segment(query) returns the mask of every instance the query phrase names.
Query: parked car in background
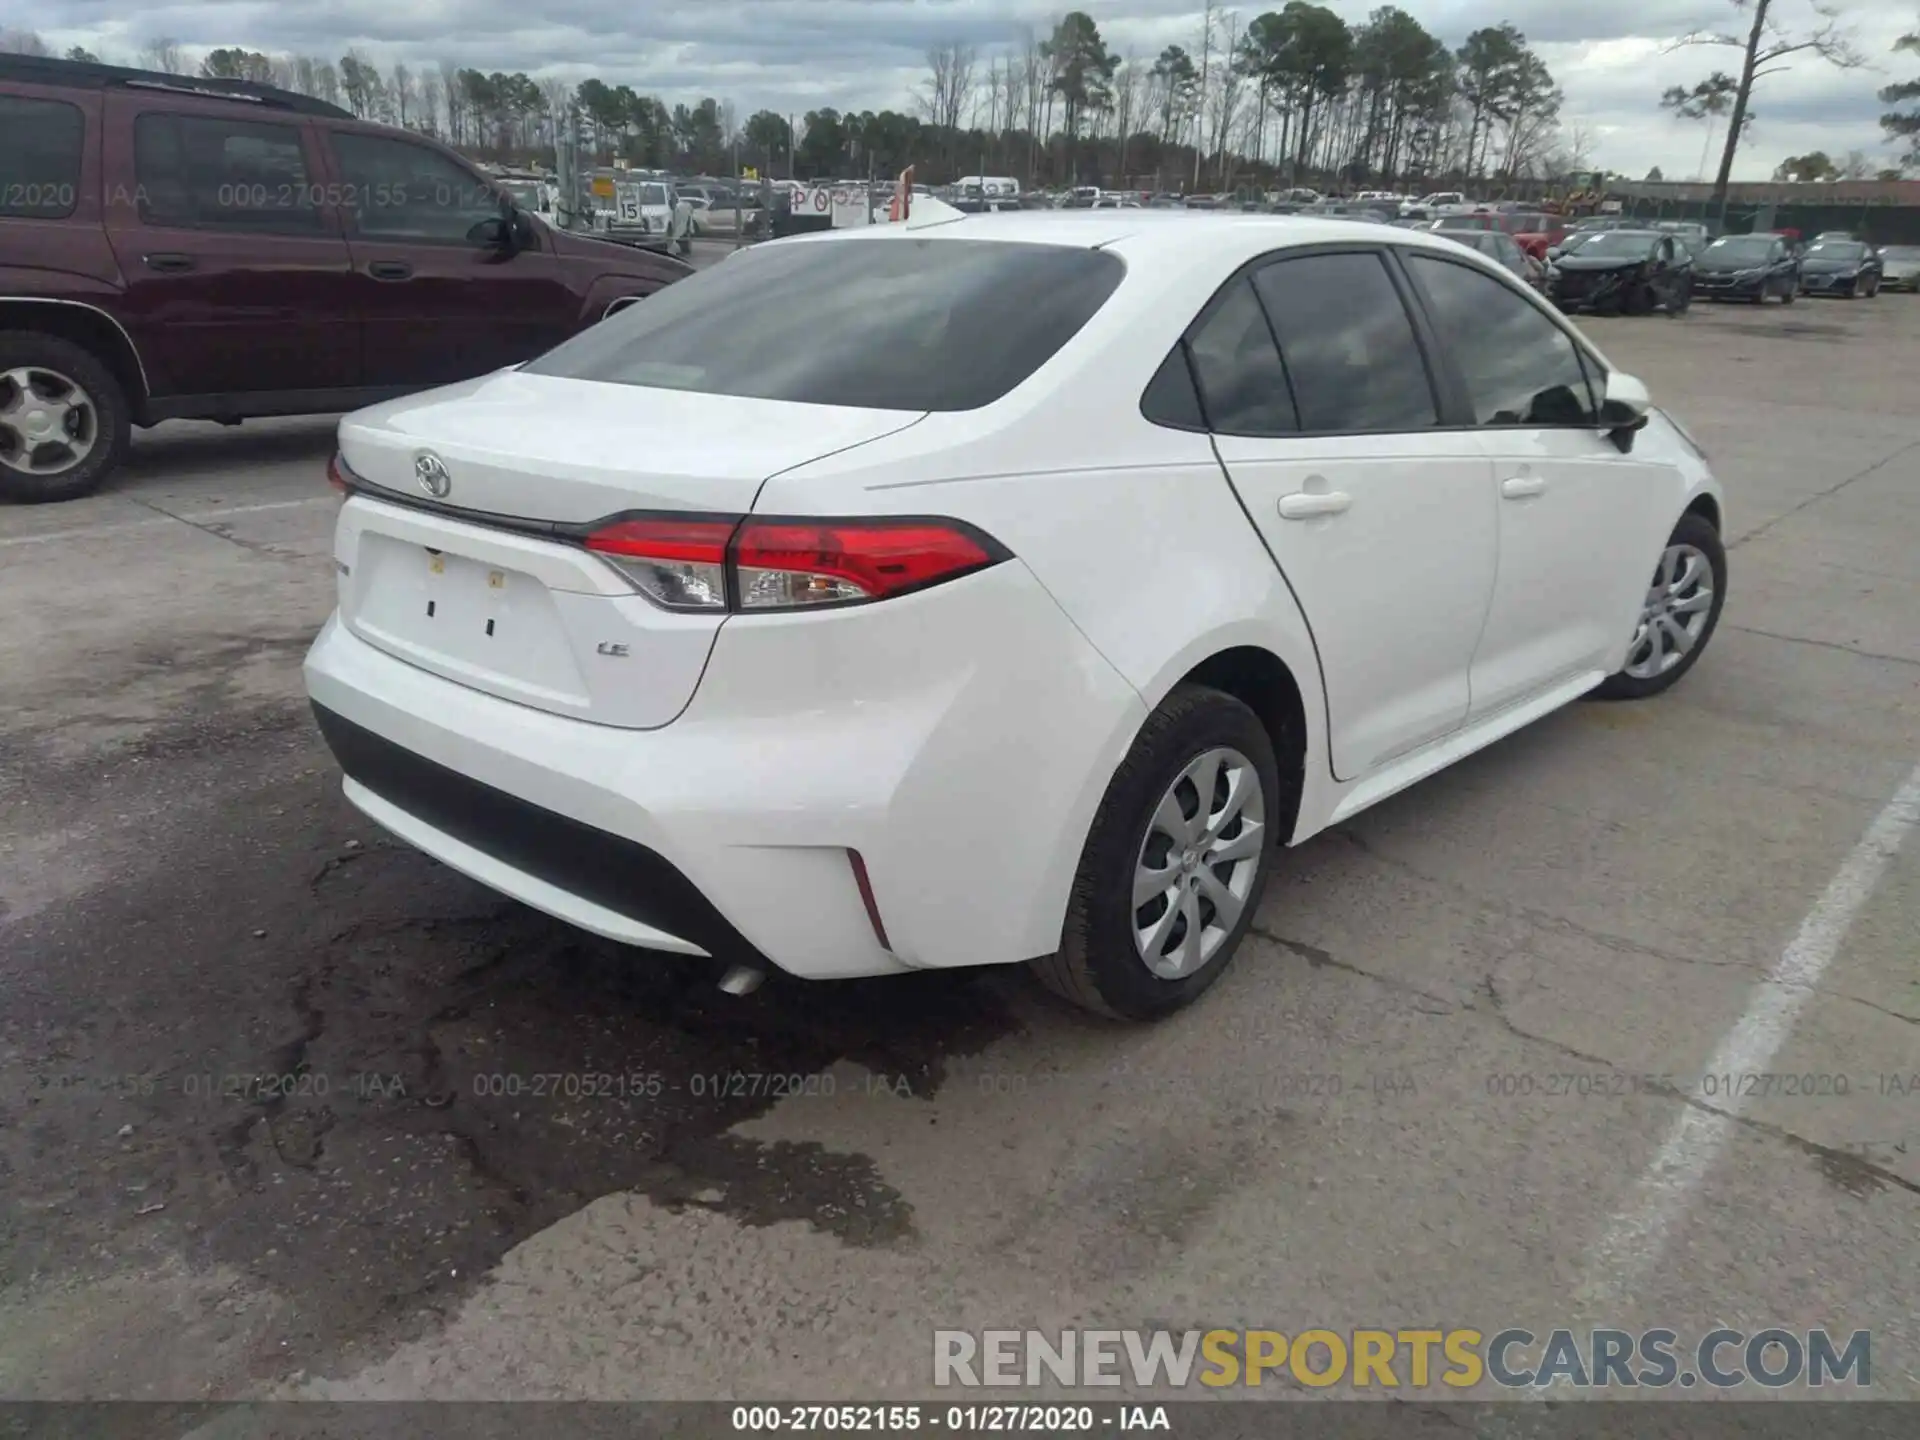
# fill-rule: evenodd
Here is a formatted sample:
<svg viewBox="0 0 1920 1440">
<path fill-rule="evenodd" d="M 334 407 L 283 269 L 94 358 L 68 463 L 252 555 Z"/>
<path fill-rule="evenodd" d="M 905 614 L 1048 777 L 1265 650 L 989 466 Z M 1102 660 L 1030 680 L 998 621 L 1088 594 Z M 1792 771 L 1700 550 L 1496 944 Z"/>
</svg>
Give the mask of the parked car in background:
<svg viewBox="0 0 1920 1440">
<path fill-rule="evenodd" d="M 1602 314 L 1646 314 L 1659 307 L 1671 315 L 1683 314 L 1691 301 L 1692 266 L 1685 249 L 1673 235 L 1647 230 L 1619 230 L 1598 233 L 1572 253 L 1563 251 L 1547 270 L 1546 295 L 1564 310 L 1590 310 Z"/>
<path fill-rule="evenodd" d="M 1711 242 L 1695 256 L 1692 283 L 1694 295 L 1717 299 L 1740 299 L 1762 304 L 1770 296 L 1776 296 L 1785 304 L 1793 303 L 1800 286 L 1800 263 L 1784 236 L 1768 233 L 1724 236 Z"/>
<path fill-rule="evenodd" d="M 1808 295 L 1836 295 L 1846 298 L 1870 298 L 1877 294 L 1881 284 L 1882 262 L 1873 248 L 1858 240 L 1817 238 L 1800 256 L 1801 291 Z"/>
<path fill-rule="evenodd" d="M 1674 235 L 1682 240 L 1693 254 L 1698 255 L 1715 239 L 1711 226 L 1701 222 L 1675 221 L 1656 221 L 1646 228 Z"/>
<path fill-rule="evenodd" d="M 1566 236 L 1566 223 L 1563 217 L 1545 212 L 1520 212 L 1511 217 L 1511 222 L 1506 228 L 1522 251 L 1543 263 L 1549 249 L 1559 244 Z"/>
<path fill-rule="evenodd" d="M 1920 246 L 1892 245 L 1881 248 L 1878 253 L 1882 268 L 1882 287 L 1888 290 L 1920 291 Z"/>
<path fill-rule="evenodd" d="M 1384 227 L 1142 213 L 1118 228 L 1026 213 L 942 218 L 908 238 L 862 227 L 747 249 L 525 366 L 350 416 L 340 426 L 339 604 L 305 659 L 306 684 L 349 802 L 404 841 L 508 896 L 618 942 L 717 961 L 737 991 L 772 969 L 821 980 L 1020 962 L 1071 1002 L 1108 1016 L 1151 1021 L 1200 999 L 1234 960 L 1282 852 L 1589 692 L 1627 701 L 1668 691 L 1706 651 L 1727 589 L 1719 488 L 1699 451 L 1633 379 L 1506 273 L 1443 239 Z"/>
<path fill-rule="evenodd" d="M 624 305 L 690 273 L 683 263 L 547 227 L 468 161 L 423 136 L 356 119 L 343 109 L 271 87 L 16 55 L 0 56 L 0 499 L 35 502 L 73 498 L 97 487 L 126 455 L 131 428 L 182 417 L 236 423 L 250 417 L 350 410 L 375 400 L 479 375 L 532 358 Z"/>
<path fill-rule="evenodd" d="M 1470 231 L 1441 229 L 1434 232 L 1468 248 L 1476 250 L 1529 285 L 1535 285 L 1545 270 L 1521 249 L 1515 237 L 1499 231 Z"/>
</svg>

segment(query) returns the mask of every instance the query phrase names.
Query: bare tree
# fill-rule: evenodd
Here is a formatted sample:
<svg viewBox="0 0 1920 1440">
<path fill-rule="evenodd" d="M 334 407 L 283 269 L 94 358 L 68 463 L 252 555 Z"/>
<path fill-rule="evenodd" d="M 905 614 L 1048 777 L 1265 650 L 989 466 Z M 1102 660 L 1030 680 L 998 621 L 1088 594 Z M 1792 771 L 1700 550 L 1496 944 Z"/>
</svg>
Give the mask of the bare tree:
<svg viewBox="0 0 1920 1440">
<path fill-rule="evenodd" d="M 1229 12 L 1221 17 L 1224 32 L 1219 61 L 1215 68 L 1216 77 L 1207 111 L 1209 123 L 1205 145 L 1208 155 L 1217 159 L 1217 176 L 1224 188 L 1228 178 L 1228 141 L 1237 116 L 1244 86 L 1244 71 L 1234 62 L 1241 38 L 1237 12 Z"/>
<path fill-rule="evenodd" d="M 403 63 L 396 63 L 392 71 L 389 86 L 396 122 L 401 128 L 410 128 L 417 115 L 418 104 L 416 80 L 409 68 Z"/>
<path fill-rule="evenodd" d="M 1584 122 L 1574 121 L 1566 126 L 1561 136 L 1557 161 L 1557 167 L 1565 173 L 1584 172 L 1591 168 L 1596 142 L 1592 130 Z"/>
<path fill-rule="evenodd" d="M 139 61 L 144 68 L 172 75 L 186 74 L 189 67 L 178 43 L 171 38 L 163 37 L 156 39 L 139 53 Z"/>
<path fill-rule="evenodd" d="M 1196 110 L 1196 116 L 1205 114 L 1209 96 L 1212 44 L 1215 26 L 1213 5 L 1208 0 L 1203 12 L 1202 54 Z M 1197 192 L 1201 176 L 1204 142 L 1196 126 L 1193 186 Z"/>
<path fill-rule="evenodd" d="M 1149 112 L 1148 91 L 1148 68 L 1140 65 L 1130 49 L 1123 63 L 1117 72 L 1113 88 L 1115 126 L 1118 142 L 1117 172 L 1122 186 L 1127 183 L 1128 143 Z"/>
<path fill-rule="evenodd" d="M 1851 34 L 1841 24 L 1838 11 L 1821 0 L 1805 0 L 1815 19 L 1798 29 L 1777 20 L 1776 8 L 1792 0 L 1730 0 L 1736 9 L 1753 17 L 1746 34 L 1701 30 L 1679 38 L 1670 49 L 1697 46 L 1728 47 L 1742 52 L 1742 67 L 1736 84 L 1727 136 L 1710 203 L 1717 209 L 1724 211 L 1733 162 L 1746 128 L 1749 100 L 1756 81 L 1788 68 L 1793 56 L 1809 54 L 1841 69 L 1856 69 L 1867 63 L 1853 45 Z"/>
<path fill-rule="evenodd" d="M 974 48 L 956 41 L 937 44 L 929 49 L 926 56 L 929 73 L 926 91 L 922 101 L 930 124 L 943 133 L 942 140 L 951 165 L 962 113 L 975 90 L 974 74 L 977 57 Z"/>
<path fill-rule="evenodd" d="M 539 83 L 545 111 L 549 140 L 557 148 L 575 95 L 573 83 L 561 78 L 546 78 Z"/>
<path fill-rule="evenodd" d="M 36 32 L 20 29 L 0 29 L 0 52 L 39 57 L 48 57 L 52 55 L 52 51 Z"/>
<path fill-rule="evenodd" d="M 442 60 L 439 65 L 441 90 L 447 114 L 447 139 L 456 144 L 466 141 L 466 119 L 463 91 L 459 78 L 459 67 L 450 61 Z"/>
<path fill-rule="evenodd" d="M 423 70 L 417 78 L 420 129 L 428 135 L 441 135 L 439 120 L 442 101 L 442 81 L 437 73 Z"/>
</svg>

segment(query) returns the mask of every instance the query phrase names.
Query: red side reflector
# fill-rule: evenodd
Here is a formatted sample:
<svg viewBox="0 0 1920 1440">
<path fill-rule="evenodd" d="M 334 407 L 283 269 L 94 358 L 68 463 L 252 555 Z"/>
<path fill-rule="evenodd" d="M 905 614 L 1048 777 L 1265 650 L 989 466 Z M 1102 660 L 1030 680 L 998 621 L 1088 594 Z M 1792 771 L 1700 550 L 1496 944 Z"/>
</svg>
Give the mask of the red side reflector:
<svg viewBox="0 0 1920 1440">
<path fill-rule="evenodd" d="M 620 520 L 593 532 L 585 539 L 586 548 L 611 555 L 718 565 L 725 563 L 726 547 L 738 522 L 728 519 L 662 517 Z"/>
<path fill-rule="evenodd" d="M 927 522 L 861 524 L 756 521 L 750 517 L 742 528 L 733 559 L 740 568 L 827 577 L 847 582 L 870 598 L 881 598 L 990 564 L 995 558 L 979 541 L 956 527 Z"/>
<path fill-rule="evenodd" d="M 351 492 L 351 484 L 347 476 L 349 474 L 339 453 L 335 452 L 329 459 L 326 472 L 329 485 L 344 497 Z"/>
<path fill-rule="evenodd" d="M 864 859 L 857 850 L 849 848 L 847 852 L 861 898 L 876 937 L 882 949 L 891 951 L 891 946 L 880 915 Z"/>
</svg>

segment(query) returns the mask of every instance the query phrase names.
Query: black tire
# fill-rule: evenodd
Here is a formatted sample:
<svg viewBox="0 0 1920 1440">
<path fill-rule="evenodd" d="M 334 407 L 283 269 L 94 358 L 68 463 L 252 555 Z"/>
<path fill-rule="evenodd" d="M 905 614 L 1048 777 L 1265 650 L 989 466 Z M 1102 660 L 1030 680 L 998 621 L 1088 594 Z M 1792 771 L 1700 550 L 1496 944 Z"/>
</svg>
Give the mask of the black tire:
<svg viewBox="0 0 1920 1440">
<path fill-rule="evenodd" d="M 1653 676 L 1641 678 L 1631 677 L 1622 670 L 1609 677 L 1590 694 L 1595 698 L 1605 700 L 1634 700 L 1648 698 L 1668 689 L 1690 670 L 1710 643 L 1725 603 L 1727 588 L 1727 561 L 1721 537 L 1713 525 L 1696 513 L 1682 517 L 1663 549 L 1680 544 L 1693 545 L 1707 557 L 1712 574 L 1714 593 L 1705 623 L 1691 649 L 1670 669 Z"/>
<path fill-rule="evenodd" d="M 47 503 L 74 499 L 94 491 L 124 458 L 130 445 L 131 415 L 127 395 L 109 368 L 90 351 L 61 337 L 30 331 L 0 332 L 0 374 L 21 367 L 43 368 L 71 380 L 93 399 L 97 420 L 97 435 L 91 452 L 73 469 L 46 475 L 28 474 L 0 462 L 0 500 L 16 503 Z"/>
<path fill-rule="evenodd" d="M 1225 972 L 1252 922 L 1277 848 L 1285 843 L 1280 816 L 1290 823 L 1295 784 L 1283 790 L 1271 738 L 1257 715 L 1237 698 L 1207 687 L 1181 684 L 1147 720 L 1109 784 L 1089 834 L 1073 886 L 1059 951 L 1031 962 L 1037 977 L 1051 990 L 1086 1010 L 1116 1019 L 1144 1021 L 1162 1018 L 1192 1003 Z M 1157 807 L 1189 763 L 1210 749 L 1230 746 L 1251 762 L 1262 789 L 1267 833 L 1241 913 L 1212 957 L 1192 973 L 1168 980 L 1151 972 L 1137 950 L 1132 930 L 1136 909 L 1131 904 L 1133 877 Z"/>
<path fill-rule="evenodd" d="M 1651 313 L 1655 307 L 1655 293 L 1649 284 L 1637 284 L 1626 294 L 1621 308 L 1626 315 L 1641 316 Z"/>
<path fill-rule="evenodd" d="M 1669 317 L 1676 317 L 1685 314 L 1691 308 L 1692 296 L 1691 288 L 1679 290 L 1669 301 L 1665 308 Z"/>
<path fill-rule="evenodd" d="M 1780 302 L 1784 305 L 1792 305 L 1798 297 L 1797 283 L 1787 287 L 1782 293 Z"/>
</svg>

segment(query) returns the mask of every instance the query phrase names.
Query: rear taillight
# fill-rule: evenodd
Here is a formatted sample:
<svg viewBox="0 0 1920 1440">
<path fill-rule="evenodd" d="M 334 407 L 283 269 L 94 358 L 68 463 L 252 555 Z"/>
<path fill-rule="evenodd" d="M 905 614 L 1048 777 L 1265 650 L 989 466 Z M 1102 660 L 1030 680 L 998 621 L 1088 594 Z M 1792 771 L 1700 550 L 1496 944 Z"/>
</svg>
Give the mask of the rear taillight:
<svg viewBox="0 0 1920 1440">
<path fill-rule="evenodd" d="M 586 547 L 604 556 L 644 593 L 666 608 L 681 610 L 724 610 L 727 606 L 726 581 L 726 548 L 739 522 L 732 518 L 659 516 L 626 518 L 601 527 L 587 536 Z"/>
<path fill-rule="evenodd" d="M 871 602 L 956 578 L 1008 558 L 1007 552 L 988 536 L 957 521 L 919 518 L 869 518 L 846 520 L 657 516 L 627 516 L 593 529 L 583 543 L 618 567 L 642 592 L 667 609 L 764 611 Z"/>
<path fill-rule="evenodd" d="M 739 605 L 747 611 L 879 599 L 940 581 L 993 563 L 995 556 L 982 540 L 946 522 L 849 522 L 771 521 L 748 518 L 734 546 Z"/>
</svg>

